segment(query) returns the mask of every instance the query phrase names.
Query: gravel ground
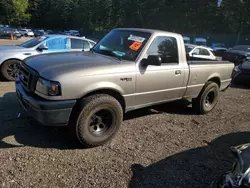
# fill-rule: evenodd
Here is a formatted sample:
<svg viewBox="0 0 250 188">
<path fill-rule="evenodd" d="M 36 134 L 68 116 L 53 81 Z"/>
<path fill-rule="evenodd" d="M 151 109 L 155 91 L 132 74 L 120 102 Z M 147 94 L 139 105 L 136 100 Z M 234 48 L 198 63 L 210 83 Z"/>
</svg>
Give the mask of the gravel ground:
<svg viewBox="0 0 250 188">
<path fill-rule="evenodd" d="M 249 124 L 250 118 L 250 100 L 249 89 L 235 87 L 231 88 L 220 94 L 220 101 L 215 109 L 207 115 L 194 115 L 187 100 L 139 110 L 127 114 L 119 132 L 111 142 L 103 146 L 91 149 L 84 149 L 69 136 L 67 127 L 43 127 L 25 114 L 18 103 L 13 82 L 0 82 L 0 187 L 56 187 L 113 188 L 122 187 L 135 188 L 167 188 L 175 188 L 179 187 L 192 188 L 207 187 L 213 179 L 231 168 L 232 160 L 228 147 L 250 142 L 250 128 Z"/>
</svg>

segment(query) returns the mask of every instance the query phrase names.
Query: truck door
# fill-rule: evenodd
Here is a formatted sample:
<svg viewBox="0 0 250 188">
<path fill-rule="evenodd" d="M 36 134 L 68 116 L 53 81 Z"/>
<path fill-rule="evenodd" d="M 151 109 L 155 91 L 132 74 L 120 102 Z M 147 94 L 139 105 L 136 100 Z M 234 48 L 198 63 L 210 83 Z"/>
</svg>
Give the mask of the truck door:
<svg viewBox="0 0 250 188">
<path fill-rule="evenodd" d="M 150 55 L 156 55 L 160 56 L 162 60 L 162 64 L 159 66 L 152 65 L 144 66 L 142 65 L 142 61 L 138 63 L 137 79 L 136 80 L 136 95 L 135 97 L 136 105 L 142 105 L 172 100 L 173 99 L 177 99 L 182 97 L 181 95 L 185 88 L 184 80 L 186 71 L 183 66 L 183 62 L 180 63 L 180 59 L 178 51 L 180 51 L 181 47 L 177 45 L 177 40 L 175 37 L 165 36 L 156 36 L 146 52 L 145 59 Z"/>
</svg>

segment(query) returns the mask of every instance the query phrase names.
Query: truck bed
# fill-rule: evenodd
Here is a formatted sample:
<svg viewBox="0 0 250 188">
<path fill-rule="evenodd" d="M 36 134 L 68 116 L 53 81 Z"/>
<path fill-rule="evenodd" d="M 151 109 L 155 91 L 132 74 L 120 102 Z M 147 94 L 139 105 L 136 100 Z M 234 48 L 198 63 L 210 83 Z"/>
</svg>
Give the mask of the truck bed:
<svg viewBox="0 0 250 188">
<path fill-rule="evenodd" d="M 186 93 L 185 92 L 184 98 L 188 97 L 192 97 L 193 98 L 198 96 L 205 83 L 211 79 L 219 84 L 220 90 L 224 90 L 231 83 L 231 79 L 232 71 L 234 64 L 228 61 L 218 61 L 202 60 L 200 61 L 188 61 L 189 69 L 190 69 L 189 74 L 189 79 L 188 81 Z"/>
</svg>

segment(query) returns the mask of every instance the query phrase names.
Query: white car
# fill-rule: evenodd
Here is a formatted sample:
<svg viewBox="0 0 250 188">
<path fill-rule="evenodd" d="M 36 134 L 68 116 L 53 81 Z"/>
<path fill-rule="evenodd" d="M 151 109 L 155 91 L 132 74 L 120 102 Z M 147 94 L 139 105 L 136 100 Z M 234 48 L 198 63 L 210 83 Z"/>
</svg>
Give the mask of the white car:
<svg viewBox="0 0 250 188">
<path fill-rule="evenodd" d="M 96 42 L 90 39 L 83 37 L 81 38 L 83 38 L 87 41 L 89 42 L 90 46 L 90 48 L 94 47 L 96 43 Z"/>
<path fill-rule="evenodd" d="M 20 32 L 22 36 L 30 37 L 34 37 L 34 32 L 30 29 L 22 29 L 18 32 Z"/>
<path fill-rule="evenodd" d="M 188 53 L 189 57 L 199 58 L 203 59 L 214 60 L 219 60 L 219 57 L 216 57 L 213 52 L 213 49 L 209 48 L 210 47 L 199 46 L 187 44 L 185 44 L 186 53 Z"/>
</svg>

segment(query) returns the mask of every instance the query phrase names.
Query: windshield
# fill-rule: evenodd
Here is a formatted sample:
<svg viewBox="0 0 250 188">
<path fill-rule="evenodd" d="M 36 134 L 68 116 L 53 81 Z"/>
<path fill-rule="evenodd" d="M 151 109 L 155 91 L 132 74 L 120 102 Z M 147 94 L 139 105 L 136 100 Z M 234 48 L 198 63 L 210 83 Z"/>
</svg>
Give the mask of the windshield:
<svg viewBox="0 0 250 188">
<path fill-rule="evenodd" d="M 150 38 L 151 34 L 146 32 L 137 31 L 121 30 L 113 30 L 104 37 L 93 49 L 94 52 L 105 55 L 118 57 L 123 60 L 126 60 L 135 61 L 138 55 L 139 54 L 149 38 Z"/>
<path fill-rule="evenodd" d="M 26 48 L 30 48 L 34 47 L 49 37 L 44 37 L 43 35 L 42 37 L 38 37 L 30 40 L 20 45 L 22 47 Z"/>
</svg>

